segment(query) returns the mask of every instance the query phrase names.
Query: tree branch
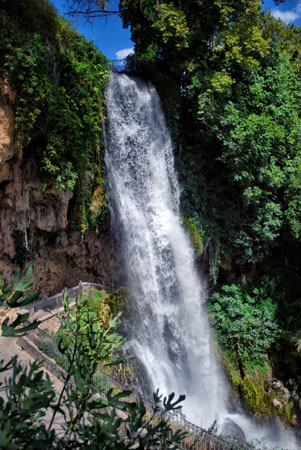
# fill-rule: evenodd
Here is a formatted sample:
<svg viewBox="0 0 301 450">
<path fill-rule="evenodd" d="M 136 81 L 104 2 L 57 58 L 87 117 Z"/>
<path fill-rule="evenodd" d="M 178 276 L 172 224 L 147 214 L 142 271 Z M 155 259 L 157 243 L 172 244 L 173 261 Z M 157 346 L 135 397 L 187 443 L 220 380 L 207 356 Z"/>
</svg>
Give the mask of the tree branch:
<svg viewBox="0 0 301 450">
<path fill-rule="evenodd" d="M 92 18 L 93 17 L 106 17 L 110 15 L 118 14 L 120 12 L 118 11 L 111 11 L 87 10 L 82 10 L 84 11 L 76 10 L 70 10 L 64 14 L 69 15 L 84 15 L 89 16 L 93 14 Z"/>
</svg>

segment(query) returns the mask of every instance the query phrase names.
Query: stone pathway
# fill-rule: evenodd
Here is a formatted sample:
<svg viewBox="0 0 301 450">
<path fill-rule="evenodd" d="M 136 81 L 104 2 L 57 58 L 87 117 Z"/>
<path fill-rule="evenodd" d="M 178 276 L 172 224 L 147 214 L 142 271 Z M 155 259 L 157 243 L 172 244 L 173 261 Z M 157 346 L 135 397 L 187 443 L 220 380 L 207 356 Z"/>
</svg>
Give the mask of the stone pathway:
<svg viewBox="0 0 301 450">
<path fill-rule="evenodd" d="M 12 337 L 5 337 L 1 335 L 0 338 L 0 360 L 4 360 L 4 363 L 8 362 L 13 356 L 18 355 L 19 360 L 23 366 L 29 366 L 34 360 L 26 351 L 22 349 L 18 343 L 18 338 Z M 43 367 L 43 371 L 48 374 L 53 384 L 54 389 L 58 397 L 63 387 L 63 382 L 60 380 L 51 373 L 44 368 Z M 0 382 L 5 382 L 5 379 L 9 378 L 13 370 L 9 370 L 0 373 Z M 52 411 L 48 410 L 43 420 L 47 427 L 50 422 L 52 415 Z M 59 432 L 61 431 L 60 420 L 60 416 L 58 413 L 57 417 L 58 421 L 56 421 L 54 428 Z M 11 313 L 1 315 L 1 323 L 8 314 L 12 320 L 13 316 Z M 5 392 L 1 390 L 0 395 L 5 399 Z"/>
</svg>

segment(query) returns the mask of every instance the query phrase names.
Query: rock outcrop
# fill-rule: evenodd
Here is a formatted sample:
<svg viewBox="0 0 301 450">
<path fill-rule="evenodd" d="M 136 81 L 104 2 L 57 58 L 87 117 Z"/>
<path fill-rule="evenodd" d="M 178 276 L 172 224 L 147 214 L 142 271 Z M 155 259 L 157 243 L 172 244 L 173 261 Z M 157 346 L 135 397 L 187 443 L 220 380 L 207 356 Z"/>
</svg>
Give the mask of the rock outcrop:
<svg viewBox="0 0 301 450">
<path fill-rule="evenodd" d="M 41 177 L 36 156 L 30 152 L 29 148 L 23 150 L 17 139 L 14 123 L 14 112 L 13 107 L 16 95 L 5 80 L 0 80 L 1 93 L 0 98 L 0 275 L 7 281 L 11 281 L 18 265 L 33 264 L 36 287 L 42 293 L 52 293 L 60 291 L 64 286 L 71 286 L 77 284 L 79 280 L 85 281 L 98 282 L 104 285 L 112 286 L 111 272 L 112 249 L 108 231 L 97 232 L 90 229 L 83 238 L 78 231 L 70 231 L 68 224 L 68 216 L 71 206 L 72 193 L 47 186 Z"/>
</svg>

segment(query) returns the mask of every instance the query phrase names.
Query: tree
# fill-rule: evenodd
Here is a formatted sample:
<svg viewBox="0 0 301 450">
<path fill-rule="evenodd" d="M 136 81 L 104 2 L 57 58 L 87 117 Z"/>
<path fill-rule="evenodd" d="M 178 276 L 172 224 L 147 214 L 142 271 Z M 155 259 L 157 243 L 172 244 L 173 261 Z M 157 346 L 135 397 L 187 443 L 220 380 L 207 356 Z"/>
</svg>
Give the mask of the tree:
<svg viewBox="0 0 301 450">
<path fill-rule="evenodd" d="M 214 293 L 208 301 L 208 310 L 218 343 L 229 380 L 238 393 L 243 407 L 247 407 L 256 417 L 266 417 L 279 416 L 295 425 L 295 415 L 294 403 L 291 397 L 279 397 L 279 390 L 273 389 L 272 377 L 276 377 L 285 383 L 288 379 L 297 378 L 300 356 L 296 350 L 297 341 L 292 334 L 284 331 L 279 315 L 284 315 L 283 321 L 285 321 L 291 307 L 289 303 L 284 303 L 286 295 L 279 285 L 279 280 L 263 277 L 260 282 L 245 285 L 240 283 L 222 286 L 220 290 Z M 275 406 L 280 398 L 284 407 L 279 409 Z"/>
<path fill-rule="evenodd" d="M 228 234 L 233 256 L 237 254 L 237 260 L 241 263 L 261 261 L 276 243 L 279 236 L 288 239 L 298 239 L 300 234 L 301 206 L 299 202 L 301 185 L 299 181 L 301 148 L 299 140 L 300 128 L 300 83 L 286 55 L 275 49 L 262 63 L 261 67 L 251 71 L 241 71 L 239 81 L 220 92 L 219 85 L 210 87 L 199 95 L 199 119 L 208 129 L 207 133 L 219 148 L 216 155 L 220 165 L 225 174 L 226 180 L 220 179 L 228 189 L 233 208 L 234 203 L 238 215 L 229 218 L 224 210 L 224 219 L 229 221 L 222 239 L 226 242 Z"/>
<path fill-rule="evenodd" d="M 289 57 L 292 62 L 294 68 L 300 75 L 301 65 L 301 27 L 296 26 L 295 24 L 291 24 L 287 25 L 281 20 L 274 17 L 267 11 L 262 15 L 263 29 L 263 36 L 267 39 L 271 40 L 272 44 L 279 46 L 279 48 L 287 53 Z"/>
<path fill-rule="evenodd" d="M 257 0 L 242 1 L 238 0 L 225 0 L 206 1 L 194 0 L 184 1 L 180 0 L 160 2 L 156 0 L 145 2 L 137 0 L 121 0 L 120 5 L 120 13 L 126 27 L 131 26 L 132 39 L 135 43 L 135 54 L 129 58 L 131 66 L 144 73 L 156 64 L 161 68 L 179 78 L 190 80 L 194 73 L 203 69 L 210 60 L 213 74 L 218 61 L 223 60 L 228 64 L 235 62 L 251 67 L 258 64 L 258 60 L 268 49 L 268 45 L 261 32 L 260 25 L 260 8 L 261 2 Z"/>
<path fill-rule="evenodd" d="M 184 396 L 180 396 L 178 400 L 174 400 L 174 394 L 163 400 L 163 409 L 161 409 L 161 397 L 158 393 L 154 394 L 154 404 L 152 412 L 147 411 L 142 401 L 135 402 L 127 401 L 131 391 L 116 392 L 112 387 L 108 392 L 101 392 L 100 386 L 93 382 L 96 369 L 100 363 L 112 365 L 114 350 L 120 346 L 121 337 L 113 331 L 118 322 L 116 318 L 110 317 L 105 328 L 99 327 L 99 319 L 87 309 L 87 303 L 78 301 L 75 314 L 68 307 L 65 295 L 65 313 L 62 317 L 63 326 L 70 338 L 69 345 L 65 346 L 60 341 L 58 348 L 68 365 L 63 388 L 58 398 L 49 377 L 44 374 L 41 363 L 33 362 L 29 368 L 23 368 L 15 355 L 7 364 L 0 362 L 0 372 L 12 371 L 12 375 L 0 384 L 0 388 L 5 394 L 0 399 L 0 447 L 13 450 L 21 448 L 32 449 L 44 448 L 74 449 L 78 448 L 91 449 L 99 448 L 106 449 L 129 449 L 136 445 L 142 450 L 155 447 L 174 448 L 186 434 L 180 431 L 173 432 L 164 413 L 177 409 Z M 21 279 L 12 286 L 2 283 L 0 300 L 0 304 L 8 307 L 27 304 L 31 296 L 21 296 L 30 286 L 33 278 L 29 278 L 32 269 L 28 269 Z M 38 326 L 37 322 L 19 329 L 19 325 L 24 323 L 28 315 L 19 314 L 18 319 L 9 325 L 5 320 L 2 331 L 5 336 L 18 335 Z M 54 422 L 59 414 L 61 421 L 62 433 L 57 434 L 54 429 Z M 46 411 L 53 413 L 48 427 L 43 420 Z M 155 415 L 157 418 L 154 425 L 152 419 Z M 117 412 L 124 412 L 123 416 Z"/>
</svg>

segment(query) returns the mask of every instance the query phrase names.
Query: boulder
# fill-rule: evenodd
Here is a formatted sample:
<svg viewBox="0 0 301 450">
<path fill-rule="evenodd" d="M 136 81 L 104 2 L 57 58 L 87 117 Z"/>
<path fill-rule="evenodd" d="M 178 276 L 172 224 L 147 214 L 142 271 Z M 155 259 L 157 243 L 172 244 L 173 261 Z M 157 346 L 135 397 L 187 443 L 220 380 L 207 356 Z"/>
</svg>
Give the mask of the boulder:
<svg viewBox="0 0 301 450">
<path fill-rule="evenodd" d="M 222 426 L 221 430 L 221 434 L 225 435 L 230 436 L 244 440 L 246 438 L 244 433 L 240 427 L 231 419 L 230 418 L 226 418 L 223 423 Z"/>
</svg>

